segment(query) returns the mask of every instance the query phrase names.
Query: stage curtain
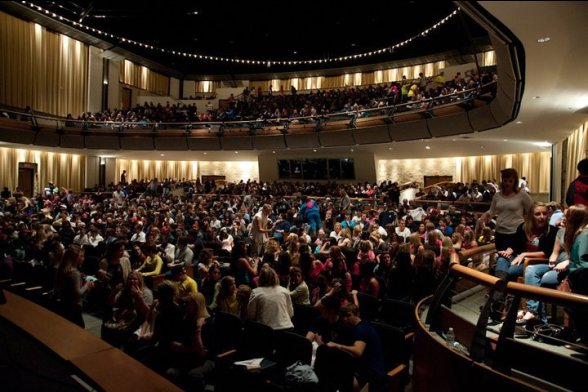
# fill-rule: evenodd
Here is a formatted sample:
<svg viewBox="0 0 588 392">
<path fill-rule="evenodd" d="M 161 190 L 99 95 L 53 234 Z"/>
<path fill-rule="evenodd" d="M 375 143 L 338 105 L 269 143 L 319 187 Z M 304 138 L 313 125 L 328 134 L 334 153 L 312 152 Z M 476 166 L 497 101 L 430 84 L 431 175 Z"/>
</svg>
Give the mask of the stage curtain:
<svg viewBox="0 0 588 392">
<path fill-rule="evenodd" d="M 35 111 L 62 116 L 66 116 L 70 112 L 75 118 L 85 110 L 87 98 L 88 62 L 88 46 L 65 35 L 56 34 L 37 24 L 21 20 L 0 11 L 0 103 L 21 108 L 29 106 Z"/>
</svg>

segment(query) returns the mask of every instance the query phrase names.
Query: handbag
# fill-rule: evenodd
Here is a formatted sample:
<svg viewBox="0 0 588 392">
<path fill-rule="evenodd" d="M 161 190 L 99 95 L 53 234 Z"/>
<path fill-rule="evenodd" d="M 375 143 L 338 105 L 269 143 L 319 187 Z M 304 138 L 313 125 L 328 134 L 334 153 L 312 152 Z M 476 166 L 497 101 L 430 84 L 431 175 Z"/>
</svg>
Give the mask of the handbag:
<svg viewBox="0 0 588 392">
<path fill-rule="evenodd" d="M 539 324 L 534 327 L 532 338 L 533 340 L 554 345 L 560 345 L 566 342 L 562 340 L 564 333 L 564 327 L 558 325 L 552 324 Z"/>
</svg>

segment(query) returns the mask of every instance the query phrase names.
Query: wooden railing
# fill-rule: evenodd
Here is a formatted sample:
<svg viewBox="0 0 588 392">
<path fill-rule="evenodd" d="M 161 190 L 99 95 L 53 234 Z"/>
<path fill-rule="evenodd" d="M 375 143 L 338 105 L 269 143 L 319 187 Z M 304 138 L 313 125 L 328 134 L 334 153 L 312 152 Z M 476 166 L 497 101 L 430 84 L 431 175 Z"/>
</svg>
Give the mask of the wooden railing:
<svg viewBox="0 0 588 392">
<path fill-rule="evenodd" d="M 581 374 L 588 371 L 588 348 L 570 341 L 569 346 L 553 345 L 531 339 L 515 338 L 515 322 L 521 298 L 530 298 L 559 306 L 568 311 L 572 310 L 577 314 L 588 314 L 588 296 L 561 292 L 556 290 L 505 281 L 496 277 L 463 265 L 466 260 L 493 252 L 492 245 L 452 254 L 450 272 L 434 295 L 423 300 L 417 305 L 417 317 L 419 321 L 416 333 L 413 382 L 414 390 L 452 391 L 457 390 L 580 390 L 585 387 L 582 380 L 567 376 L 571 374 Z M 471 322 L 471 315 L 463 313 L 477 313 L 477 309 L 470 309 L 477 300 L 471 301 L 472 305 L 459 306 L 450 298 L 455 295 L 455 283 L 464 279 L 481 287 L 467 294 L 476 296 L 486 302 L 479 311 L 478 322 Z M 506 315 L 502 325 L 490 328 L 488 324 L 489 309 L 496 304 L 496 298 L 509 298 L 504 302 Z M 445 333 L 449 326 L 454 327 L 459 347 L 448 347 L 444 339 Z M 524 333 L 533 335 L 533 331 Z"/>
</svg>

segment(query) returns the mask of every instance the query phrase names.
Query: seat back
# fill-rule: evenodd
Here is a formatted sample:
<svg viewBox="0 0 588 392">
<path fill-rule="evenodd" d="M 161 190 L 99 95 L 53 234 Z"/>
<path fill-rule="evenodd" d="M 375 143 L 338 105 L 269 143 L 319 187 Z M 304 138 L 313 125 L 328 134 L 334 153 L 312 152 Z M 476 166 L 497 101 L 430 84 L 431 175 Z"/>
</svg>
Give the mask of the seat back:
<svg viewBox="0 0 588 392">
<path fill-rule="evenodd" d="M 320 390 L 329 392 L 333 391 L 348 392 L 353 392 L 353 382 L 355 366 L 355 359 L 349 353 L 336 349 L 330 348 L 324 345 L 318 347 L 316 355 L 315 365 L 314 369 L 319 379 Z"/>
<path fill-rule="evenodd" d="M 404 332 L 413 331 L 416 323 L 415 316 L 415 306 L 409 302 L 392 299 L 386 299 L 382 301 L 380 316 L 380 321 L 385 323 L 391 325 L 401 328 Z"/>
<path fill-rule="evenodd" d="M 316 307 L 309 305 L 293 304 L 294 312 L 294 316 L 292 317 L 292 321 L 294 325 L 295 332 L 301 335 L 306 335 L 313 321 L 320 315 L 320 311 Z"/>
<path fill-rule="evenodd" d="M 406 340 L 404 331 L 400 328 L 387 324 L 379 322 L 371 322 L 372 325 L 380 338 L 382 345 L 384 354 L 385 368 L 388 371 L 401 364 L 408 365 L 408 361 L 410 356 L 410 346 Z"/>
<path fill-rule="evenodd" d="M 236 349 L 241 343 L 243 336 L 243 326 L 241 320 L 235 315 L 226 312 L 218 311 L 214 317 L 214 332 L 213 336 L 210 340 L 212 341 L 212 347 L 207 348 L 217 354 L 233 349 Z"/>
<path fill-rule="evenodd" d="M 282 366 L 286 367 L 297 361 L 299 361 L 310 366 L 312 358 L 312 343 L 304 336 L 294 333 L 281 331 L 283 332 L 276 332 L 275 348 L 276 348 L 274 359 Z"/>
<path fill-rule="evenodd" d="M 246 358 L 258 358 L 262 357 L 267 358 L 272 356 L 275 347 L 274 336 L 274 330 L 270 327 L 264 324 L 249 320 L 247 320 L 244 324 L 242 341 L 238 351 Z"/>
<path fill-rule="evenodd" d="M 358 292 L 357 295 L 358 302 L 361 315 L 361 318 L 367 320 L 374 320 L 378 317 L 379 313 L 380 305 L 380 301 L 378 298 L 366 293 Z"/>
</svg>

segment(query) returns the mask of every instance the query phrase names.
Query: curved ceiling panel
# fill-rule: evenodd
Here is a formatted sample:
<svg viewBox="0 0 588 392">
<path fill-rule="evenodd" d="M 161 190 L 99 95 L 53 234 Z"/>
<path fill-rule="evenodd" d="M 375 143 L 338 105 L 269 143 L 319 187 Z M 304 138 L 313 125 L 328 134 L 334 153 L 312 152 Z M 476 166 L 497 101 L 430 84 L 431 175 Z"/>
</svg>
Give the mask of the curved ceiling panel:
<svg viewBox="0 0 588 392">
<path fill-rule="evenodd" d="M 324 132 L 320 132 L 319 135 L 320 146 L 331 147 L 344 146 L 355 145 L 356 143 L 354 136 L 352 131 L 342 131 Z"/>
<path fill-rule="evenodd" d="M 215 150 L 220 150 L 221 148 L 220 142 L 218 137 L 213 138 L 188 138 L 188 144 L 190 150 L 198 151 Z"/>
<path fill-rule="evenodd" d="M 235 137 L 226 137 L 221 139 L 221 145 L 222 149 L 227 150 L 253 150 L 252 136 L 237 136 Z"/>
<path fill-rule="evenodd" d="M 359 144 L 370 144 L 391 142 L 390 134 L 389 134 L 387 126 L 381 126 L 363 129 L 358 129 L 353 131 L 355 141 Z"/>
<path fill-rule="evenodd" d="M 184 151 L 188 149 L 188 145 L 185 137 L 158 137 L 154 139 L 157 150 L 170 151 L 180 151 L 184 150 Z"/>
</svg>

